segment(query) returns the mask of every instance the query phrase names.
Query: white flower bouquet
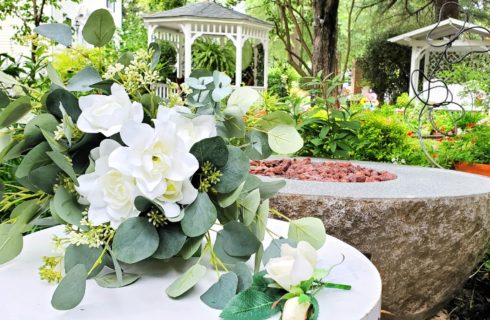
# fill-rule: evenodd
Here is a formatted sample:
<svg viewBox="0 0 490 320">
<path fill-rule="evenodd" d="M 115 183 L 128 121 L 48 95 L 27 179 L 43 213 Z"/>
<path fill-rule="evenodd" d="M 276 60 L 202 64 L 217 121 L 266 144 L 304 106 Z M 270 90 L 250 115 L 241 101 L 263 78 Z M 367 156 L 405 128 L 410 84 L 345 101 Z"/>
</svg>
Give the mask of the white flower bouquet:
<svg viewBox="0 0 490 320">
<path fill-rule="evenodd" d="M 317 319 L 318 311 L 313 297 L 315 290 L 329 286 L 321 281 L 326 274 L 316 270 L 316 251 L 325 242 L 325 230 L 321 221 L 312 217 L 290 222 L 289 239 L 275 239 L 265 251 L 262 244 L 266 232 L 270 198 L 284 185 L 284 181 L 264 182 L 249 173 L 249 159 L 265 159 L 273 153 L 285 154 L 294 153 L 302 147 L 302 140 L 295 128 L 293 119 L 285 112 L 275 112 L 259 120 L 255 126 L 248 126 L 242 118 L 260 96 L 250 88 L 231 89 L 229 77 L 219 72 L 195 71 L 182 88 L 185 99 L 178 95 L 164 101 L 154 93 L 160 49 L 153 43 L 147 51 L 123 55 L 115 66 L 109 66 L 106 72 L 91 66 L 84 68 L 65 83 L 50 64 L 46 71 L 52 83 L 48 92 L 35 92 L 4 73 L 0 73 L 2 100 L 0 123 L 4 139 L 0 159 L 4 163 L 14 164 L 16 184 L 6 184 L 1 206 L 2 211 L 11 211 L 9 219 L 0 224 L 0 264 L 8 262 L 21 252 L 24 232 L 35 226 L 65 225 L 65 236 L 54 238 L 55 246 L 61 250 L 60 256 L 46 257 L 40 271 L 41 278 L 50 282 L 59 282 L 52 299 L 52 307 L 61 310 L 72 309 L 82 301 L 87 280 L 92 278 L 102 287 L 122 287 L 138 281 L 139 275 L 125 272 L 125 266 L 149 259 L 192 258 L 197 262 L 166 289 L 170 298 L 178 297 L 193 287 L 206 274 L 205 255 L 216 270 L 223 273 L 216 284 L 201 296 L 201 300 L 216 309 L 223 309 L 222 319 L 264 319 L 285 309 L 283 319 Z M 83 30 L 85 40 L 98 48 L 111 41 L 115 29 L 111 14 L 104 10 L 97 10 L 89 18 Z M 65 46 L 71 46 L 71 29 L 64 24 L 40 25 L 35 31 Z M 260 310 L 246 307 L 258 301 L 242 298 L 258 292 L 271 303 Z M 252 269 L 244 263 L 255 256 L 255 272 L 265 263 L 268 275 L 258 272 L 252 280 Z M 6 91 L 25 93 L 20 96 L 7 96 Z M 30 113 L 30 119 L 25 125 L 20 120 Z M 279 246 L 285 241 L 294 247 Z M 301 316 L 288 316 L 296 313 L 299 307 Z"/>
</svg>

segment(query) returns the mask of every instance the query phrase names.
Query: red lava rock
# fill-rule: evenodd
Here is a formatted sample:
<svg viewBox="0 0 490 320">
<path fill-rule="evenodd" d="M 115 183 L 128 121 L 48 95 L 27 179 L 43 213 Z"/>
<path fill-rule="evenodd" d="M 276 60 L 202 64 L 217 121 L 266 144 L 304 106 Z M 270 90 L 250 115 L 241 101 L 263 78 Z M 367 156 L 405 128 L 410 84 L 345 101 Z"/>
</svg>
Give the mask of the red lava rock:
<svg viewBox="0 0 490 320">
<path fill-rule="evenodd" d="M 335 182 L 355 182 L 359 183 L 368 182 L 379 182 L 392 180 L 398 178 L 395 174 L 385 171 L 378 171 L 353 164 L 349 162 L 312 162 L 310 157 L 301 159 L 264 160 L 255 160 L 250 162 L 251 167 L 250 172 L 251 174 L 267 176 L 281 176 L 290 179 L 314 181 Z"/>
</svg>

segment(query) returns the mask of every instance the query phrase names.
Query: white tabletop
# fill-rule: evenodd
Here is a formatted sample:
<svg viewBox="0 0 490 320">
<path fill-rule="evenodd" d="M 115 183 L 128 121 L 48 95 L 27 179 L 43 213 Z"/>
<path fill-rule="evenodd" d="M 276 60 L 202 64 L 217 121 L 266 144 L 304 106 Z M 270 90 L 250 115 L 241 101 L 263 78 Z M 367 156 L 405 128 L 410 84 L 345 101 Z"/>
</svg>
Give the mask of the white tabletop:
<svg viewBox="0 0 490 320">
<path fill-rule="evenodd" d="M 193 264 L 176 258 L 170 262 L 160 261 L 148 261 L 125 271 L 139 273 L 143 277 L 131 286 L 114 289 L 100 288 L 93 279 L 88 281 L 84 300 L 75 308 L 68 311 L 58 311 L 52 308 L 50 302 L 56 286 L 39 280 L 38 269 L 42 264 L 41 257 L 53 255 L 51 237 L 55 234 L 62 234 L 63 227 L 58 226 L 29 235 L 24 238 L 24 250 L 16 259 L 0 267 L 0 320 L 22 320 L 67 319 L 71 320 L 84 319 L 124 320 L 128 319 L 177 319 L 181 320 L 218 319 L 220 311 L 209 308 L 199 298 L 217 279 L 216 273 L 210 269 L 206 277 L 185 295 L 175 300 L 166 296 L 165 290 L 174 279 Z M 326 280 L 330 282 L 348 284 L 352 285 L 352 290 L 348 291 L 333 289 L 324 289 L 316 296 L 320 304 L 320 319 L 339 320 L 378 320 L 380 315 L 381 281 L 380 275 L 372 263 L 356 249 L 337 239 L 329 236 L 325 245 L 319 251 L 319 259 L 326 267 L 341 261 L 341 254 L 345 254 L 345 261 L 333 270 Z M 269 220 L 269 226 L 276 234 L 287 236 L 287 224 L 276 220 Z"/>
</svg>

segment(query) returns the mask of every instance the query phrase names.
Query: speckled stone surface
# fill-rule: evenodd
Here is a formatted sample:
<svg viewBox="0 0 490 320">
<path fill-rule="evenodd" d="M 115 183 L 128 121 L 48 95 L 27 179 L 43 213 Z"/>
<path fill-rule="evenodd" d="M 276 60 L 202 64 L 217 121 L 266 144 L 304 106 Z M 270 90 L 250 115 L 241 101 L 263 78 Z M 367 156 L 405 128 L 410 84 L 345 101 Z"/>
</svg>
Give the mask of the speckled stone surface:
<svg viewBox="0 0 490 320">
<path fill-rule="evenodd" d="M 386 182 L 362 183 L 309 182 L 287 179 L 287 185 L 271 202 L 271 206 L 292 217 L 314 216 L 322 219 L 329 234 L 349 243 L 368 255 L 381 273 L 383 284 L 383 308 L 395 314 L 397 319 L 424 319 L 431 315 L 460 288 L 484 253 L 490 240 L 490 178 L 447 170 L 364 162 L 354 162 L 378 170 L 386 170 L 397 174 L 398 179 Z M 275 179 L 260 177 L 266 180 Z"/>
</svg>

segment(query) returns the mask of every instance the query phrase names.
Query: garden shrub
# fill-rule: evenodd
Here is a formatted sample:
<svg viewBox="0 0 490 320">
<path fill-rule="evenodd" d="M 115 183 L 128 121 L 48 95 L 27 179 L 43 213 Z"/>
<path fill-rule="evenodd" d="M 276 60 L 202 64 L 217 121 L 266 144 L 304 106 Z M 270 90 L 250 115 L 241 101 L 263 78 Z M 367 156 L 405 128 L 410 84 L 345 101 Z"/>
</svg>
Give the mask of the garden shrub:
<svg viewBox="0 0 490 320">
<path fill-rule="evenodd" d="M 176 81 L 176 74 L 175 65 L 177 61 L 177 50 L 171 42 L 167 41 L 157 41 L 161 52 L 159 61 L 160 65 L 159 72 L 160 70 L 160 75 L 163 80 L 168 79 L 172 81 Z"/>
<path fill-rule="evenodd" d="M 361 126 L 358 135 L 358 142 L 355 146 L 352 156 L 355 160 L 389 162 L 394 162 L 403 164 L 418 165 L 427 165 L 428 161 L 425 157 L 419 145 L 419 141 L 409 136 L 410 128 L 405 124 L 400 116 L 394 115 L 390 117 L 374 112 L 366 112 L 360 115 Z"/>
<path fill-rule="evenodd" d="M 235 73 L 235 50 L 233 45 L 229 40 L 223 45 L 213 39 L 201 38 L 195 41 L 193 45 L 193 69 L 217 70 L 225 73 L 233 78 Z"/>
<path fill-rule="evenodd" d="M 462 162 L 486 164 L 490 164 L 490 126 L 484 125 L 480 125 L 467 130 L 462 134 L 453 138 L 444 139 L 439 148 L 437 161 L 443 166 L 447 168 L 452 168 L 456 162 Z"/>
<path fill-rule="evenodd" d="M 399 45 L 399 44 L 388 42 L 387 39 L 402 33 L 398 30 L 386 33 L 375 37 L 368 42 L 366 50 L 364 54 L 359 60 L 359 65 L 363 71 L 363 76 L 370 84 L 373 90 L 377 93 L 381 100 L 387 95 L 391 97 L 392 100 L 406 90 L 409 86 L 411 51 L 409 47 Z"/>
<path fill-rule="evenodd" d="M 273 93 L 281 97 L 284 97 L 288 95 L 288 88 L 292 87 L 294 82 L 300 81 L 300 76 L 290 65 L 284 64 L 269 69 L 268 76 L 268 88 L 269 92 Z"/>
<path fill-rule="evenodd" d="M 71 48 L 66 48 L 53 54 L 52 58 L 53 58 L 52 64 L 62 78 L 65 81 L 82 69 L 87 66 L 93 66 L 99 69 L 99 73 L 104 66 L 108 66 L 113 64 L 117 59 L 117 53 L 115 49 L 110 47 L 98 48 L 89 48 L 81 45 L 77 45 Z"/>
</svg>

